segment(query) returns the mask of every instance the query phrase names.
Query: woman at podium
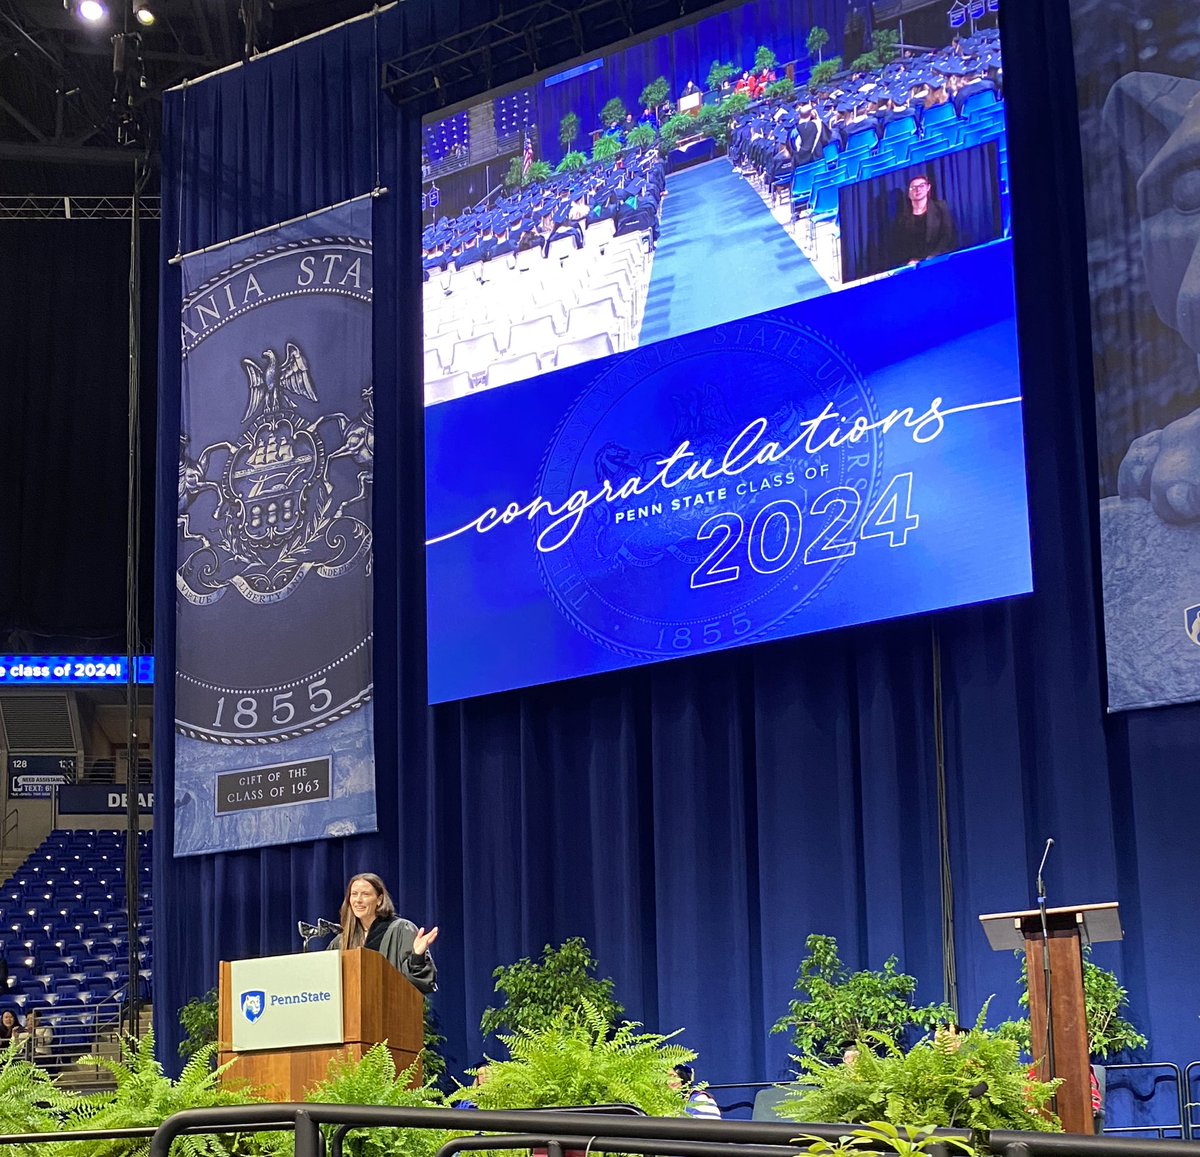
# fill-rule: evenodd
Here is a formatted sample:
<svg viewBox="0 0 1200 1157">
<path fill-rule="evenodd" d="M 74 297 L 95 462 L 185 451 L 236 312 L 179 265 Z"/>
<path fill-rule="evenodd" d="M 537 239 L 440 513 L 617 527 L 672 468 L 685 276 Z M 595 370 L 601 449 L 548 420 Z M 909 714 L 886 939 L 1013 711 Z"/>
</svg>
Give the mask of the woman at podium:
<svg viewBox="0 0 1200 1157">
<path fill-rule="evenodd" d="M 381 878 L 373 873 L 360 873 L 350 880 L 340 912 L 341 932 L 329 945 L 329 949 L 351 949 L 363 947 L 379 952 L 422 993 L 429 994 L 436 990 L 436 967 L 428 951 L 438 934 L 437 926 L 427 930 L 397 916 L 394 904 Z"/>
</svg>

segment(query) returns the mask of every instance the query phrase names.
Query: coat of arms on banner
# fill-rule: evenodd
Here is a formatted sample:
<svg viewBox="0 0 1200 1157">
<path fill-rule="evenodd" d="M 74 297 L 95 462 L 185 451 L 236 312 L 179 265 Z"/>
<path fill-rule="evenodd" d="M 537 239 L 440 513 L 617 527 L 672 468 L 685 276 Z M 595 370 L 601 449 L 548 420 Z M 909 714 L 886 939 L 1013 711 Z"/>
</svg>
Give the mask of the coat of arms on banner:
<svg viewBox="0 0 1200 1157">
<path fill-rule="evenodd" d="M 183 381 L 178 468 L 176 600 L 176 854 L 186 854 L 375 830 L 372 698 L 372 519 L 374 440 L 372 357 L 372 257 L 368 203 L 353 203 L 259 237 L 185 259 L 182 316 Z"/>
<path fill-rule="evenodd" d="M 192 458 L 187 434 L 181 436 L 179 474 L 179 526 L 184 539 L 200 543 L 180 562 L 176 578 L 180 595 L 195 605 L 211 604 L 231 589 L 252 603 L 274 603 L 288 597 L 310 572 L 324 579 L 337 579 L 361 561 L 369 567 L 371 532 L 367 519 L 374 439 L 371 386 L 362 389 L 363 408 L 360 414 L 321 413 L 309 366 L 300 345 L 288 341 L 282 361 L 274 349 L 264 350 L 261 364 L 249 356 L 240 360 L 248 380 L 249 398 L 239 439 L 212 443 Z M 329 467 L 341 456 L 358 463 L 357 488 L 337 495 Z M 192 504 L 205 490 L 214 492 L 219 499 L 200 526 L 193 523 Z M 311 402 L 315 416 L 306 416 L 301 403 Z"/>
</svg>

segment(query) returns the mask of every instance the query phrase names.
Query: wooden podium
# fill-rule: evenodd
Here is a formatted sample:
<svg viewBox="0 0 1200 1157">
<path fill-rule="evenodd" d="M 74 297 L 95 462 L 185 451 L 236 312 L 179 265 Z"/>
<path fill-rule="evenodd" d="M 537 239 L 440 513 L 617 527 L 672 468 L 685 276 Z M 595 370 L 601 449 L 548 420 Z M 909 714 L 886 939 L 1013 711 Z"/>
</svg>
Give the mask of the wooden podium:
<svg viewBox="0 0 1200 1157">
<path fill-rule="evenodd" d="M 237 1058 L 223 1078 L 231 1082 L 247 1082 L 258 1087 L 264 1097 L 277 1102 L 303 1102 L 306 1090 L 326 1077 L 329 1063 L 335 1057 L 359 1059 L 375 1044 L 386 1040 L 398 1071 L 402 1072 L 418 1060 L 424 1041 L 424 1006 L 422 994 L 378 952 L 362 948 L 341 952 L 343 1044 L 232 1052 L 234 1003 L 230 961 L 220 962 L 218 1029 L 220 1065 Z M 414 1080 L 421 1082 L 419 1065 Z"/>
<path fill-rule="evenodd" d="M 1051 1040 L 1055 1075 L 1063 1080 L 1056 1097 L 1057 1111 L 1066 1133 L 1094 1134 L 1090 1079 L 1090 1062 L 1082 970 L 1082 945 L 1123 938 L 1117 902 L 1102 904 L 1046 909 L 1046 918 L 1049 946 L 1053 1032 Z M 1048 1080 L 1050 1064 L 1047 1053 L 1046 996 L 1042 949 L 1043 928 L 1039 909 L 979 916 L 991 947 L 999 952 L 1024 948 L 1028 987 L 1032 1053 L 1035 1059 L 1038 1079 Z"/>
</svg>

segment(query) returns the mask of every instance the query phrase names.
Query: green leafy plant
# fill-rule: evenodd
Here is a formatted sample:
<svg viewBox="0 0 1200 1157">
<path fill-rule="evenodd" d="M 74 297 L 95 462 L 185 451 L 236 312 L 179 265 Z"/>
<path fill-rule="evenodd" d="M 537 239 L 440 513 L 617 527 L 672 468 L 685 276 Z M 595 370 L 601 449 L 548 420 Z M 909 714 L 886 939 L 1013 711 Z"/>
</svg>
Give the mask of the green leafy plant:
<svg viewBox="0 0 1200 1157">
<path fill-rule="evenodd" d="M 521 156 L 515 156 L 511 158 L 503 179 L 503 184 L 506 190 L 511 190 L 519 188 L 525 183 L 523 177 L 523 162 Z"/>
<path fill-rule="evenodd" d="M 557 167 L 555 172 L 571 172 L 585 169 L 588 163 L 588 158 L 586 154 L 577 150 L 573 150 L 564 154 Z"/>
<path fill-rule="evenodd" d="M 659 127 L 660 150 L 664 154 L 675 148 L 679 141 L 699 131 L 698 119 L 686 114 L 677 114 L 672 116 Z M 705 106 L 706 109 L 714 106 Z"/>
<path fill-rule="evenodd" d="M 1088 1030 L 1089 1053 L 1093 1058 L 1102 1059 L 1124 1052 L 1145 1048 L 1149 1040 L 1122 1014 L 1128 1003 L 1128 994 L 1114 973 L 1097 965 L 1090 960 L 1091 946 L 1083 946 L 1083 977 L 1085 1008 Z M 1032 1055 L 1029 1019 L 1024 1018 L 1003 1023 L 997 1031 L 1015 1042 L 1025 1055 Z M 1019 1005 L 1025 1009 L 1029 1006 L 1028 979 L 1025 955 L 1018 952 L 1021 962 Z"/>
<path fill-rule="evenodd" d="M 834 55 L 830 60 L 819 63 L 811 68 L 810 79 L 810 85 L 817 86 L 826 84 L 833 80 L 836 75 L 842 71 L 842 58 Z"/>
<path fill-rule="evenodd" d="M 797 1085 L 779 1104 L 778 1114 L 793 1120 L 840 1122 L 890 1122 L 897 1126 L 918 1120 L 926 1125 L 982 1130 L 1003 1129 L 1061 1131 L 1061 1125 L 1045 1112 L 1057 1083 L 1040 1082 L 1030 1077 L 1014 1042 L 983 1028 L 986 1004 L 974 1028 L 963 1034 L 940 1032 L 917 1043 L 907 1054 L 886 1033 L 866 1033 L 850 1062 L 829 1063 L 812 1057 L 797 1058 L 801 1067 Z"/>
<path fill-rule="evenodd" d="M 437 1014 L 432 1003 L 426 999 L 424 1011 L 422 1061 L 422 1070 L 425 1083 L 429 1085 L 435 1085 L 446 1075 L 446 1063 L 442 1051 L 447 1039 L 441 1032 Z"/>
<path fill-rule="evenodd" d="M 660 76 L 644 87 L 639 96 L 639 104 L 644 108 L 654 109 L 668 99 L 670 90 L 665 76 Z"/>
<path fill-rule="evenodd" d="M 201 997 L 193 999 L 181 1008 L 178 1013 L 180 1024 L 186 1034 L 178 1047 L 179 1055 L 186 1059 L 194 1055 L 199 1049 L 216 1041 L 218 1029 L 218 994 L 215 988 L 210 990 Z"/>
<path fill-rule="evenodd" d="M 705 136 L 713 138 L 719 146 L 724 147 L 728 143 L 731 118 L 725 106 L 703 106 L 698 116 L 693 122 Z"/>
<path fill-rule="evenodd" d="M 806 39 L 806 48 L 810 57 L 816 55 L 819 63 L 822 59 L 823 48 L 829 43 L 830 37 L 828 31 L 822 27 L 814 25 L 810 30 Z"/>
<path fill-rule="evenodd" d="M 53 1105 L 63 1115 L 63 1128 L 105 1130 L 143 1126 L 156 1126 L 175 1112 L 192 1108 L 205 1108 L 251 1103 L 257 1099 L 250 1090 L 219 1083 L 221 1077 L 235 1061 L 214 1069 L 212 1064 L 216 1044 L 203 1045 L 190 1056 L 177 1082 L 166 1076 L 154 1056 L 154 1035 L 149 1031 L 140 1039 L 125 1037 L 126 1060 L 90 1056 L 84 1062 L 107 1070 L 115 1080 L 114 1091 L 74 1095 L 60 1092 Z M 149 1139 L 65 1143 L 56 1149 L 57 1157 L 135 1157 L 149 1152 Z M 219 1137 L 198 1135 L 181 1137 L 174 1144 L 175 1150 L 190 1157 L 228 1157 L 230 1146 Z"/>
<path fill-rule="evenodd" d="M 0 1054 L 0 1133 L 9 1134 L 44 1132 L 59 1129 L 58 1115 L 52 1108 L 64 1097 L 51 1082 L 44 1071 L 27 1060 L 25 1042 L 18 1040 L 10 1043 Z M 9 1151 L 22 1157 L 30 1156 L 42 1150 L 41 1146 L 10 1146 Z"/>
<path fill-rule="evenodd" d="M 392 1054 L 385 1044 L 379 1043 L 368 1050 L 359 1061 L 348 1058 L 331 1060 L 326 1078 L 307 1093 L 309 1102 L 407 1108 L 431 1108 L 444 1106 L 443 1094 L 430 1083 L 427 1071 L 425 1084 L 409 1087 L 415 1075 L 415 1066 L 401 1072 L 397 1071 Z M 443 1144 L 465 1133 L 446 1130 L 422 1129 L 370 1129 L 362 1132 L 357 1141 L 359 1157 L 433 1157 Z"/>
<path fill-rule="evenodd" d="M 600 1007 L 584 996 L 578 1009 L 565 1009 L 543 1025 L 523 1028 L 500 1037 L 510 1053 L 510 1060 L 489 1062 L 487 1082 L 460 1090 L 448 1098 L 451 1103 L 468 1099 L 482 1109 L 507 1109 L 630 1103 L 653 1116 L 677 1116 L 683 1113 L 684 1101 L 668 1084 L 674 1065 L 690 1063 L 696 1055 L 682 1046 L 670 1043 L 673 1036 L 638 1031 L 642 1026 L 628 1021 L 613 1031 L 608 1007 Z"/>
<path fill-rule="evenodd" d="M 606 128 L 610 127 L 614 122 L 623 122 L 627 114 L 626 106 L 620 97 L 613 97 L 606 102 L 602 108 L 600 115 L 602 125 Z"/>
<path fill-rule="evenodd" d="M 807 956 L 801 963 L 794 988 L 800 996 L 789 1003 L 789 1013 L 774 1024 L 772 1033 L 791 1031 L 793 1047 L 804 1057 L 834 1057 L 872 1031 L 899 1037 L 911 1026 L 926 1028 L 954 1021 L 954 1012 L 947 1004 L 934 1004 L 918 1007 L 912 1003 L 918 981 L 914 977 L 897 971 L 897 959 L 891 956 L 880 971 L 865 970 L 852 972 L 841 962 L 835 937 L 813 934 L 806 939 Z"/>
<path fill-rule="evenodd" d="M 899 34 L 897 30 L 891 29 L 876 29 L 871 32 L 872 49 L 877 67 L 882 68 L 896 58 L 899 41 Z"/>
<path fill-rule="evenodd" d="M 777 61 L 776 53 L 769 47 L 765 45 L 760 45 L 756 50 L 754 60 L 754 71 L 759 72 L 775 68 Z"/>
<path fill-rule="evenodd" d="M 935 1133 L 936 1126 L 915 1127 L 908 1125 L 897 1127 L 889 1122 L 875 1121 L 841 1136 L 834 1142 L 807 1135 L 797 1138 L 798 1142 L 810 1141 L 805 1151 L 818 1157 L 859 1157 L 863 1152 L 876 1153 L 880 1152 L 893 1153 L 898 1157 L 914 1157 L 949 1150 L 974 1156 L 975 1150 L 970 1144 L 959 1138 L 939 1136 Z"/>
<path fill-rule="evenodd" d="M 621 141 L 615 136 L 603 135 L 595 140 L 592 150 L 592 162 L 599 162 L 608 160 L 620 153 L 622 149 Z"/>
<path fill-rule="evenodd" d="M 860 55 L 853 60 L 850 65 L 851 71 L 856 72 L 871 71 L 877 67 L 876 58 L 873 52 L 867 52 Z"/>
<path fill-rule="evenodd" d="M 721 88 L 725 82 L 735 75 L 737 71 L 736 66 L 729 63 L 723 64 L 718 60 L 714 60 L 706 77 L 707 88 L 711 91 L 715 91 Z"/>
<path fill-rule="evenodd" d="M 748 93 L 742 92 L 734 92 L 725 97 L 718 106 L 723 114 L 731 121 L 735 119 L 746 111 L 750 103 L 750 97 Z"/>
<path fill-rule="evenodd" d="M 765 90 L 765 95 L 768 99 L 785 102 L 791 102 L 795 97 L 795 84 L 791 78 L 784 77 L 768 85 Z"/>
<path fill-rule="evenodd" d="M 657 132 L 651 124 L 640 124 L 626 133 L 626 146 L 643 149 L 653 146 L 657 139 Z"/>
<path fill-rule="evenodd" d="M 481 1019 L 480 1030 L 485 1037 L 502 1032 L 512 1033 L 533 1031 L 555 1022 L 562 1013 L 576 1011 L 586 1006 L 601 1016 L 611 1028 L 625 1010 L 614 998 L 612 980 L 596 978 L 597 965 L 583 937 L 573 937 L 555 949 L 546 944 L 541 960 L 536 963 L 527 957 L 494 970 L 495 991 L 503 995 L 505 1003 L 499 1008 L 486 1008 Z"/>
<path fill-rule="evenodd" d="M 579 134 L 580 126 L 580 120 L 577 114 L 573 112 L 567 112 L 560 121 L 558 140 L 564 149 L 568 149 Z"/>
<path fill-rule="evenodd" d="M 543 160 L 536 160 L 530 164 L 525 175 L 525 184 L 532 184 L 548 180 L 551 176 L 553 171 L 549 163 Z"/>
</svg>

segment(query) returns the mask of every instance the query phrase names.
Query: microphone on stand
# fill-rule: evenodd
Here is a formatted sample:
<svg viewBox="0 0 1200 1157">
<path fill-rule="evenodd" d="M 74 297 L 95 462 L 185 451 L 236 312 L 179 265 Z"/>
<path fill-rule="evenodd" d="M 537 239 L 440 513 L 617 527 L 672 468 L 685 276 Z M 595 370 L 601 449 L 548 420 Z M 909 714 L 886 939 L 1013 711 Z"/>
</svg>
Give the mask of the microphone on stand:
<svg viewBox="0 0 1200 1157">
<path fill-rule="evenodd" d="M 1054 838 L 1048 838 L 1041 862 L 1039 866 L 1036 881 L 1037 894 L 1039 899 L 1039 903 L 1043 903 L 1045 899 L 1045 888 L 1042 874 L 1044 870 L 1050 851 L 1054 845 Z"/>
<path fill-rule="evenodd" d="M 323 918 L 319 918 L 315 925 L 299 919 L 297 926 L 303 942 L 302 951 L 310 951 L 310 942 L 314 939 L 328 936 L 341 932 L 340 926 L 334 924 Z"/>
<path fill-rule="evenodd" d="M 1047 911 L 1047 902 L 1043 876 L 1043 872 L 1050 852 L 1054 845 L 1054 838 L 1048 838 L 1038 870 L 1036 880 L 1037 896 L 1042 935 L 1042 961 L 1046 1028 L 1045 1051 L 1048 1080 L 1053 1081 L 1056 1075 L 1053 1028 L 1053 1011 L 1050 956 Z M 1054 1095 L 1051 1102 L 1052 1110 L 1057 1111 L 1057 1099 Z"/>
</svg>

